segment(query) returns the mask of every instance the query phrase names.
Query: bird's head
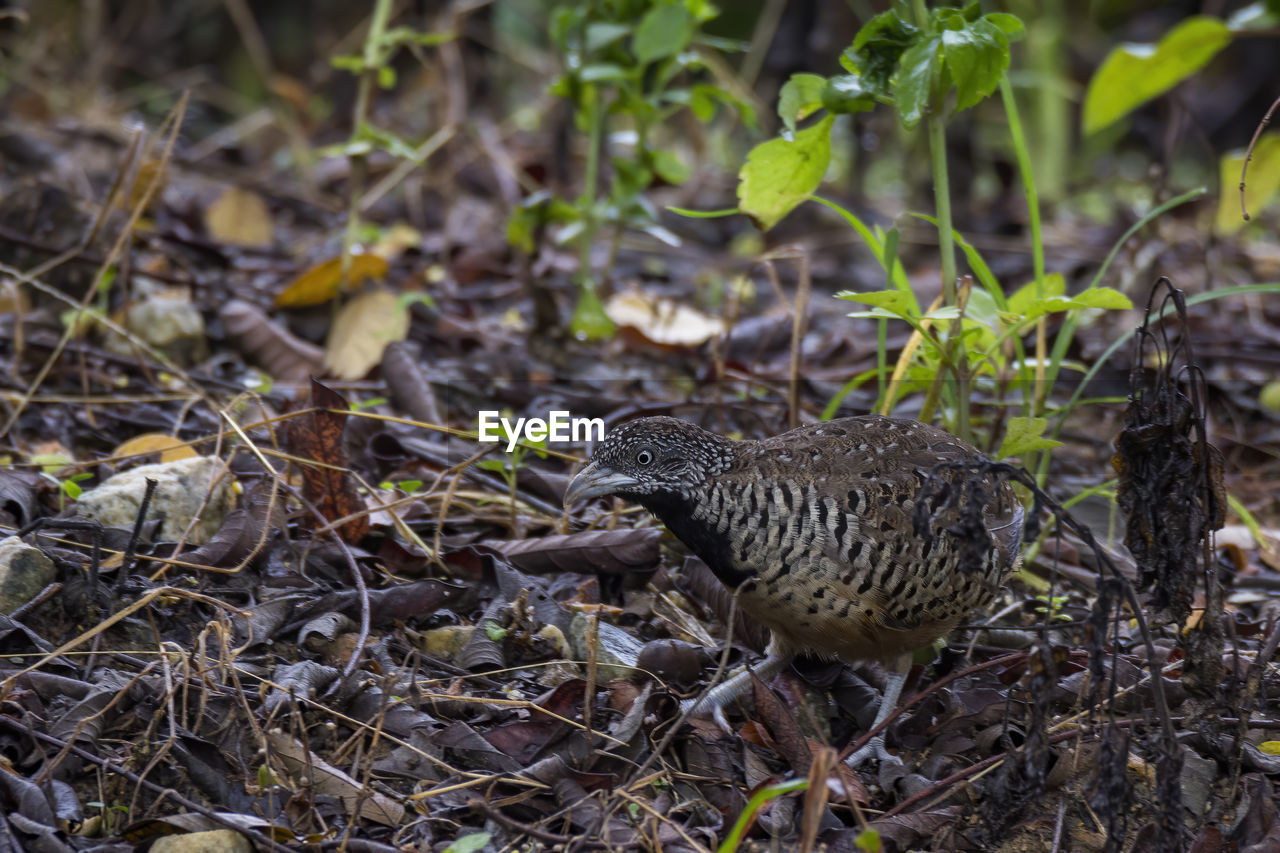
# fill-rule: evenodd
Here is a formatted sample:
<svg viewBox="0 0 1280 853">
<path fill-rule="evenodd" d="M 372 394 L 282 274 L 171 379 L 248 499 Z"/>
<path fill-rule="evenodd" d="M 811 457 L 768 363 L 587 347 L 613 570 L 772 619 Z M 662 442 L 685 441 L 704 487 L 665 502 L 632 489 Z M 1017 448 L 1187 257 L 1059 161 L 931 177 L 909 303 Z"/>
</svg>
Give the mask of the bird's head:
<svg viewBox="0 0 1280 853">
<path fill-rule="evenodd" d="M 668 417 L 647 417 L 630 421 L 614 428 L 596 450 L 590 463 L 571 481 L 563 501 L 568 508 L 580 500 L 606 495 L 617 495 L 646 504 L 656 499 L 686 497 L 710 478 L 727 470 L 733 461 L 732 442 L 688 422 Z"/>
</svg>

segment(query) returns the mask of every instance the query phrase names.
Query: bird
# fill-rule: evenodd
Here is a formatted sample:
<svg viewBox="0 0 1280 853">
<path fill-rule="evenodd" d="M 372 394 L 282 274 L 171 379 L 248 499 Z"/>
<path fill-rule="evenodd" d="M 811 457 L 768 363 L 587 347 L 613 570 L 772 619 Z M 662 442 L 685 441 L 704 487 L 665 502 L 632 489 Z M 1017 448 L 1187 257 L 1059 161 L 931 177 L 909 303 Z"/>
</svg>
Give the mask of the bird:
<svg viewBox="0 0 1280 853">
<path fill-rule="evenodd" d="M 937 427 L 909 419 L 862 414 L 808 425 L 760 440 L 733 440 L 673 417 L 651 415 L 613 427 L 566 490 L 563 504 L 569 509 L 582 500 L 611 495 L 642 504 L 703 561 L 736 596 L 742 612 L 771 630 L 764 661 L 733 674 L 699 699 L 685 700 L 684 712 L 716 714 L 750 687 L 752 671 L 767 682 L 801 652 L 851 663 L 874 661 L 891 665 L 874 725 L 878 726 L 896 707 L 915 652 L 952 630 L 974 609 L 989 606 L 1001 585 L 1018 565 L 1024 510 L 1008 482 L 990 482 L 981 509 L 980 566 L 966 565 L 956 522 L 964 506 L 950 508 L 933 520 L 932 536 L 918 535 L 912 519 L 921 488 L 939 463 L 977 464 L 983 457 L 971 444 Z M 846 760 L 855 768 L 870 757 L 897 762 L 879 735 Z"/>
</svg>

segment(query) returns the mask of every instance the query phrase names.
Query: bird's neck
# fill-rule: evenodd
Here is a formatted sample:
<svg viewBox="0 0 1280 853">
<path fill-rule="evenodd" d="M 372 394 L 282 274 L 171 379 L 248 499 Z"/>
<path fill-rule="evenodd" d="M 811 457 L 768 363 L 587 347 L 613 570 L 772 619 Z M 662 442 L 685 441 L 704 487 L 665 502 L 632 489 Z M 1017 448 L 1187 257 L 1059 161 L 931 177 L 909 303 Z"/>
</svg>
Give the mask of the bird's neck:
<svg viewBox="0 0 1280 853">
<path fill-rule="evenodd" d="M 663 522 L 670 531 L 705 562 L 721 582 L 732 589 L 751 577 L 751 573 L 733 567 L 732 546 L 726 533 L 719 532 L 713 520 L 695 518 L 697 506 L 696 499 L 676 493 L 668 493 L 660 495 L 645 495 L 638 501 Z"/>
</svg>

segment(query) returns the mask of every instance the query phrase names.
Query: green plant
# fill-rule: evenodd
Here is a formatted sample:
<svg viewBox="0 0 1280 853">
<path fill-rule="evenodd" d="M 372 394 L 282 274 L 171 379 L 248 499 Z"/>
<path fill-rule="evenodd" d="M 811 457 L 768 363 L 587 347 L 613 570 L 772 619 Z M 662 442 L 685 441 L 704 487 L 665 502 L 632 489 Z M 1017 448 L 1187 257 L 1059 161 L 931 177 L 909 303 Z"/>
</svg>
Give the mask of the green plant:
<svg viewBox="0 0 1280 853">
<path fill-rule="evenodd" d="M 347 227 L 344 235 L 342 277 L 347 280 L 353 249 L 361 229 L 361 199 L 368 155 L 376 150 L 383 150 L 419 165 L 443 141 L 438 134 L 420 145 L 414 145 L 385 129 L 376 127 L 367 120 L 374 85 L 387 90 L 394 87 L 397 80 L 392 60 L 401 49 L 437 45 L 453 39 L 453 32 L 420 32 L 407 27 L 388 28 L 394 3 L 390 0 L 377 0 L 372 13 L 368 31 L 359 54 L 335 57 L 330 61 L 334 67 L 350 72 L 357 77 L 357 91 L 353 112 L 351 136 L 343 143 L 320 150 L 320 156 L 346 156 L 350 160 L 351 172 Z"/>
<path fill-rule="evenodd" d="M 1076 319 L 1085 310 L 1131 308 L 1128 297 L 1094 282 L 1085 292 L 1067 297 L 1063 277 L 1046 274 L 1035 181 L 1018 109 L 1006 73 L 1010 63 L 1010 42 L 1023 36 L 1022 22 L 1010 14 L 981 14 L 978 4 L 929 10 L 922 0 L 895 0 L 891 8 L 865 24 L 840 60 L 845 73 L 828 78 L 812 74 L 796 74 L 781 90 L 778 107 L 784 135 L 755 147 L 740 172 L 739 210 L 767 229 L 804 201 L 813 199 L 835 211 L 854 229 L 885 271 L 885 289 L 867 293 L 842 292 L 837 296 L 868 306 L 850 315 L 880 320 L 877 369 L 852 378 L 823 413 L 831 417 L 848 391 L 875 377 L 881 383 L 877 409 L 888 414 L 904 393 L 924 392 L 921 419 L 930 420 L 940 407 L 947 427 L 971 439 L 970 406 L 976 389 L 1018 410 L 1005 420 L 1001 456 L 1021 456 L 1034 466 L 1036 455 L 1058 444 L 1046 436 L 1045 398 L 1060 370 L 1076 323 L 1065 322 L 1050 352 L 1045 317 L 1057 312 Z M 934 305 L 922 306 L 897 257 L 898 230 L 870 226 L 840 205 L 814 196 L 829 163 L 831 131 L 836 115 L 873 109 L 878 103 L 892 107 L 904 129 L 925 128 L 935 189 L 936 216 L 915 215 L 938 228 L 943 295 Z M 1028 203 L 1034 278 L 1008 294 L 979 251 L 952 226 L 945 140 L 947 120 L 953 113 L 976 105 L 999 90 Z M 886 322 L 905 321 L 915 332 L 890 373 L 886 349 Z M 965 256 L 972 278 L 959 279 L 957 249 Z M 1023 336 L 1035 331 L 1035 353 L 1025 351 Z M 985 444 L 994 448 L 1000 423 L 990 430 Z M 1020 403 L 1008 398 L 1020 391 Z"/>
<path fill-rule="evenodd" d="M 660 142 L 658 131 L 677 113 L 686 109 L 701 121 L 709 121 L 719 102 L 733 107 L 748 125 L 755 121 L 750 107 L 704 77 L 706 68 L 701 52 L 735 45 L 703 35 L 700 28 L 719 12 L 708 0 L 594 0 L 559 5 L 552 13 L 550 36 L 564 63 L 565 71 L 553 84 L 550 91 L 572 104 L 576 126 L 587 137 L 584 189 L 574 201 L 559 200 L 544 192 L 530 196 L 514 213 L 508 225 L 508 239 L 515 247 L 532 252 L 536 233 L 547 225 L 555 226 L 554 241 L 577 246 L 579 254 L 577 281 L 580 291 L 569 331 L 583 340 L 610 337 L 614 330 L 600 303 L 598 287 L 607 280 L 624 228 L 635 228 L 675 246 L 679 239 L 657 222 L 657 212 L 645 194 L 657 178 L 674 185 L 688 179 L 689 167 Z M 601 228 L 612 229 L 610 255 L 600 270 L 593 269 L 591 252 Z M 610 178 L 607 188 L 600 183 L 602 161 L 607 158 Z"/>
<path fill-rule="evenodd" d="M 808 788 L 808 779 L 793 779 L 767 785 L 757 789 L 751 796 L 747 804 L 718 848 L 716 853 L 734 853 L 740 845 L 744 836 L 751 826 L 759 812 L 768 804 L 777 798 Z"/>
<path fill-rule="evenodd" d="M 68 500 L 77 500 L 84 492 L 79 482 L 92 478 L 93 474 L 89 472 L 80 472 L 64 477 L 59 477 L 49 469 L 58 470 L 71 461 L 58 454 L 50 454 L 49 458 L 54 461 L 45 463 L 40 475 L 55 484 L 59 492 L 59 511 L 64 510 Z M 33 462 L 40 463 L 42 458 L 39 454 L 32 458 Z"/>
<path fill-rule="evenodd" d="M 1200 71 L 1238 36 L 1272 32 L 1280 23 L 1280 5 L 1260 1 L 1241 8 L 1225 20 L 1207 15 L 1193 15 L 1177 23 L 1154 44 L 1121 44 L 1112 49 L 1089 81 L 1083 107 L 1083 130 L 1087 136 L 1108 129 L 1142 105 L 1162 95 Z M 1221 234 L 1240 229 L 1248 219 L 1247 211 L 1264 207 L 1280 193 L 1280 134 L 1256 135 L 1246 181 L 1246 154 L 1229 152 L 1220 159 L 1220 195 L 1215 227 Z"/>
<path fill-rule="evenodd" d="M 525 463 L 527 455 L 532 451 L 540 458 L 545 459 L 546 438 L 537 441 L 526 439 L 512 444 L 511 440 L 512 436 L 504 419 L 498 423 L 499 440 L 503 446 L 513 446 L 510 452 L 504 451 L 502 458 L 484 459 L 476 463 L 477 468 L 499 474 L 508 488 L 512 524 L 515 525 L 517 516 L 516 507 L 518 484 L 518 472 Z"/>
<path fill-rule="evenodd" d="M 1065 595 L 1051 595 L 1047 593 L 1034 595 L 1034 612 L 1042 616 L 1051 624 L 1056 621 L 1063 621 L 1068 622 L 1072 621 L 1070 616 L 1062 613 L 1062 608 L 1069 602 L 1069 597 Z"/>
</svg>

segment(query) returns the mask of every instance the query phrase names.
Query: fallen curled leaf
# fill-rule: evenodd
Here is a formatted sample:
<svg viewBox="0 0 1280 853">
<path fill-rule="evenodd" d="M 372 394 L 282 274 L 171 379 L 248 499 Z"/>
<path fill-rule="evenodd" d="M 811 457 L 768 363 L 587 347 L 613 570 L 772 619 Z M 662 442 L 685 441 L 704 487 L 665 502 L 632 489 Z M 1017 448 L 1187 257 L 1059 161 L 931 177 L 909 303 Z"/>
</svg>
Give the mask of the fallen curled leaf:
<svg viewBox="0 0 1280 853">
<path fill-rule="evenodd" d="M 397 295 L 383 288 L 366 290 L 348 301 L 337 314 L 327 341 L 324 364 L 328 372 L 340 379 L 353 380 L 362 378 L 374 367 L 379 364 L 388 345 L 405 339 L 409 328 L 409 314 Z"/>
<path fill-rule="evenodd" d="M 370 529 L 370 521 L 355 478 L 350 471 L 343 441 L 348 405 L 341 395 L 313 379 L 311 383 L 311 405 L 317 410 L 300 416 L 288 422 L 287 439 L 292 455 L 321 464 L 302 466 L 303 491 L 307 501 L 327 523 L 350 517 L 336 529 L 342 539 L 349 543 L 359 542 Z M 303 513 L 303 527 L 314 529 L 317 521 L 311 513 Z"/>
<path fill-rule="evenodd" d="M 306 307 L 323 304 L 330 301 L 340 292 L 342 284 L 342 257 L 336 257 L 312 267 L 293 280 L 276 298 L 274 303 L 276 307 Z M 351 288 L 370 278 L 379 278 L 385 276 L 388 270 L 388 263 L 384 258 L 373 254 L 360 254 L 351 256 L 348 280 Z"/>
<path fill-rule="evenodd" d="M 315 793 L 336 798 L 353 814 L 358 807 L 358 817 L 393 827 L 399 825 L 404 816 L 404 806 L 379 792 L 368 790 L 363 784 L 340 769 L 327 763 L 304 745 L 288 735 L 277 730 L 267 734 L 271 758 L 280 762 L 288 774 L 296 776 Z"/>
<path fill-rule="evenodd" d="M 274 242 L 274 225 L 269 209 L 261 197 L 252 191 L 238 187 L 230 187 L 217 198 L 204 212 L 205 227 L 211 237 L 218 242 L 235 246 L 268 247 Z"/>
<path fill-rule="evenodd" d="M 226 331 L 244 355 L 276 379 L 288 382 L 301 382 L 321 370 L 323 354 L 318 347 L 293 335 L 279 323 L 274 322 L 260 309 L 245 300 L 231 300 L 220 309 L 219 315 Z"/>
</svg>

